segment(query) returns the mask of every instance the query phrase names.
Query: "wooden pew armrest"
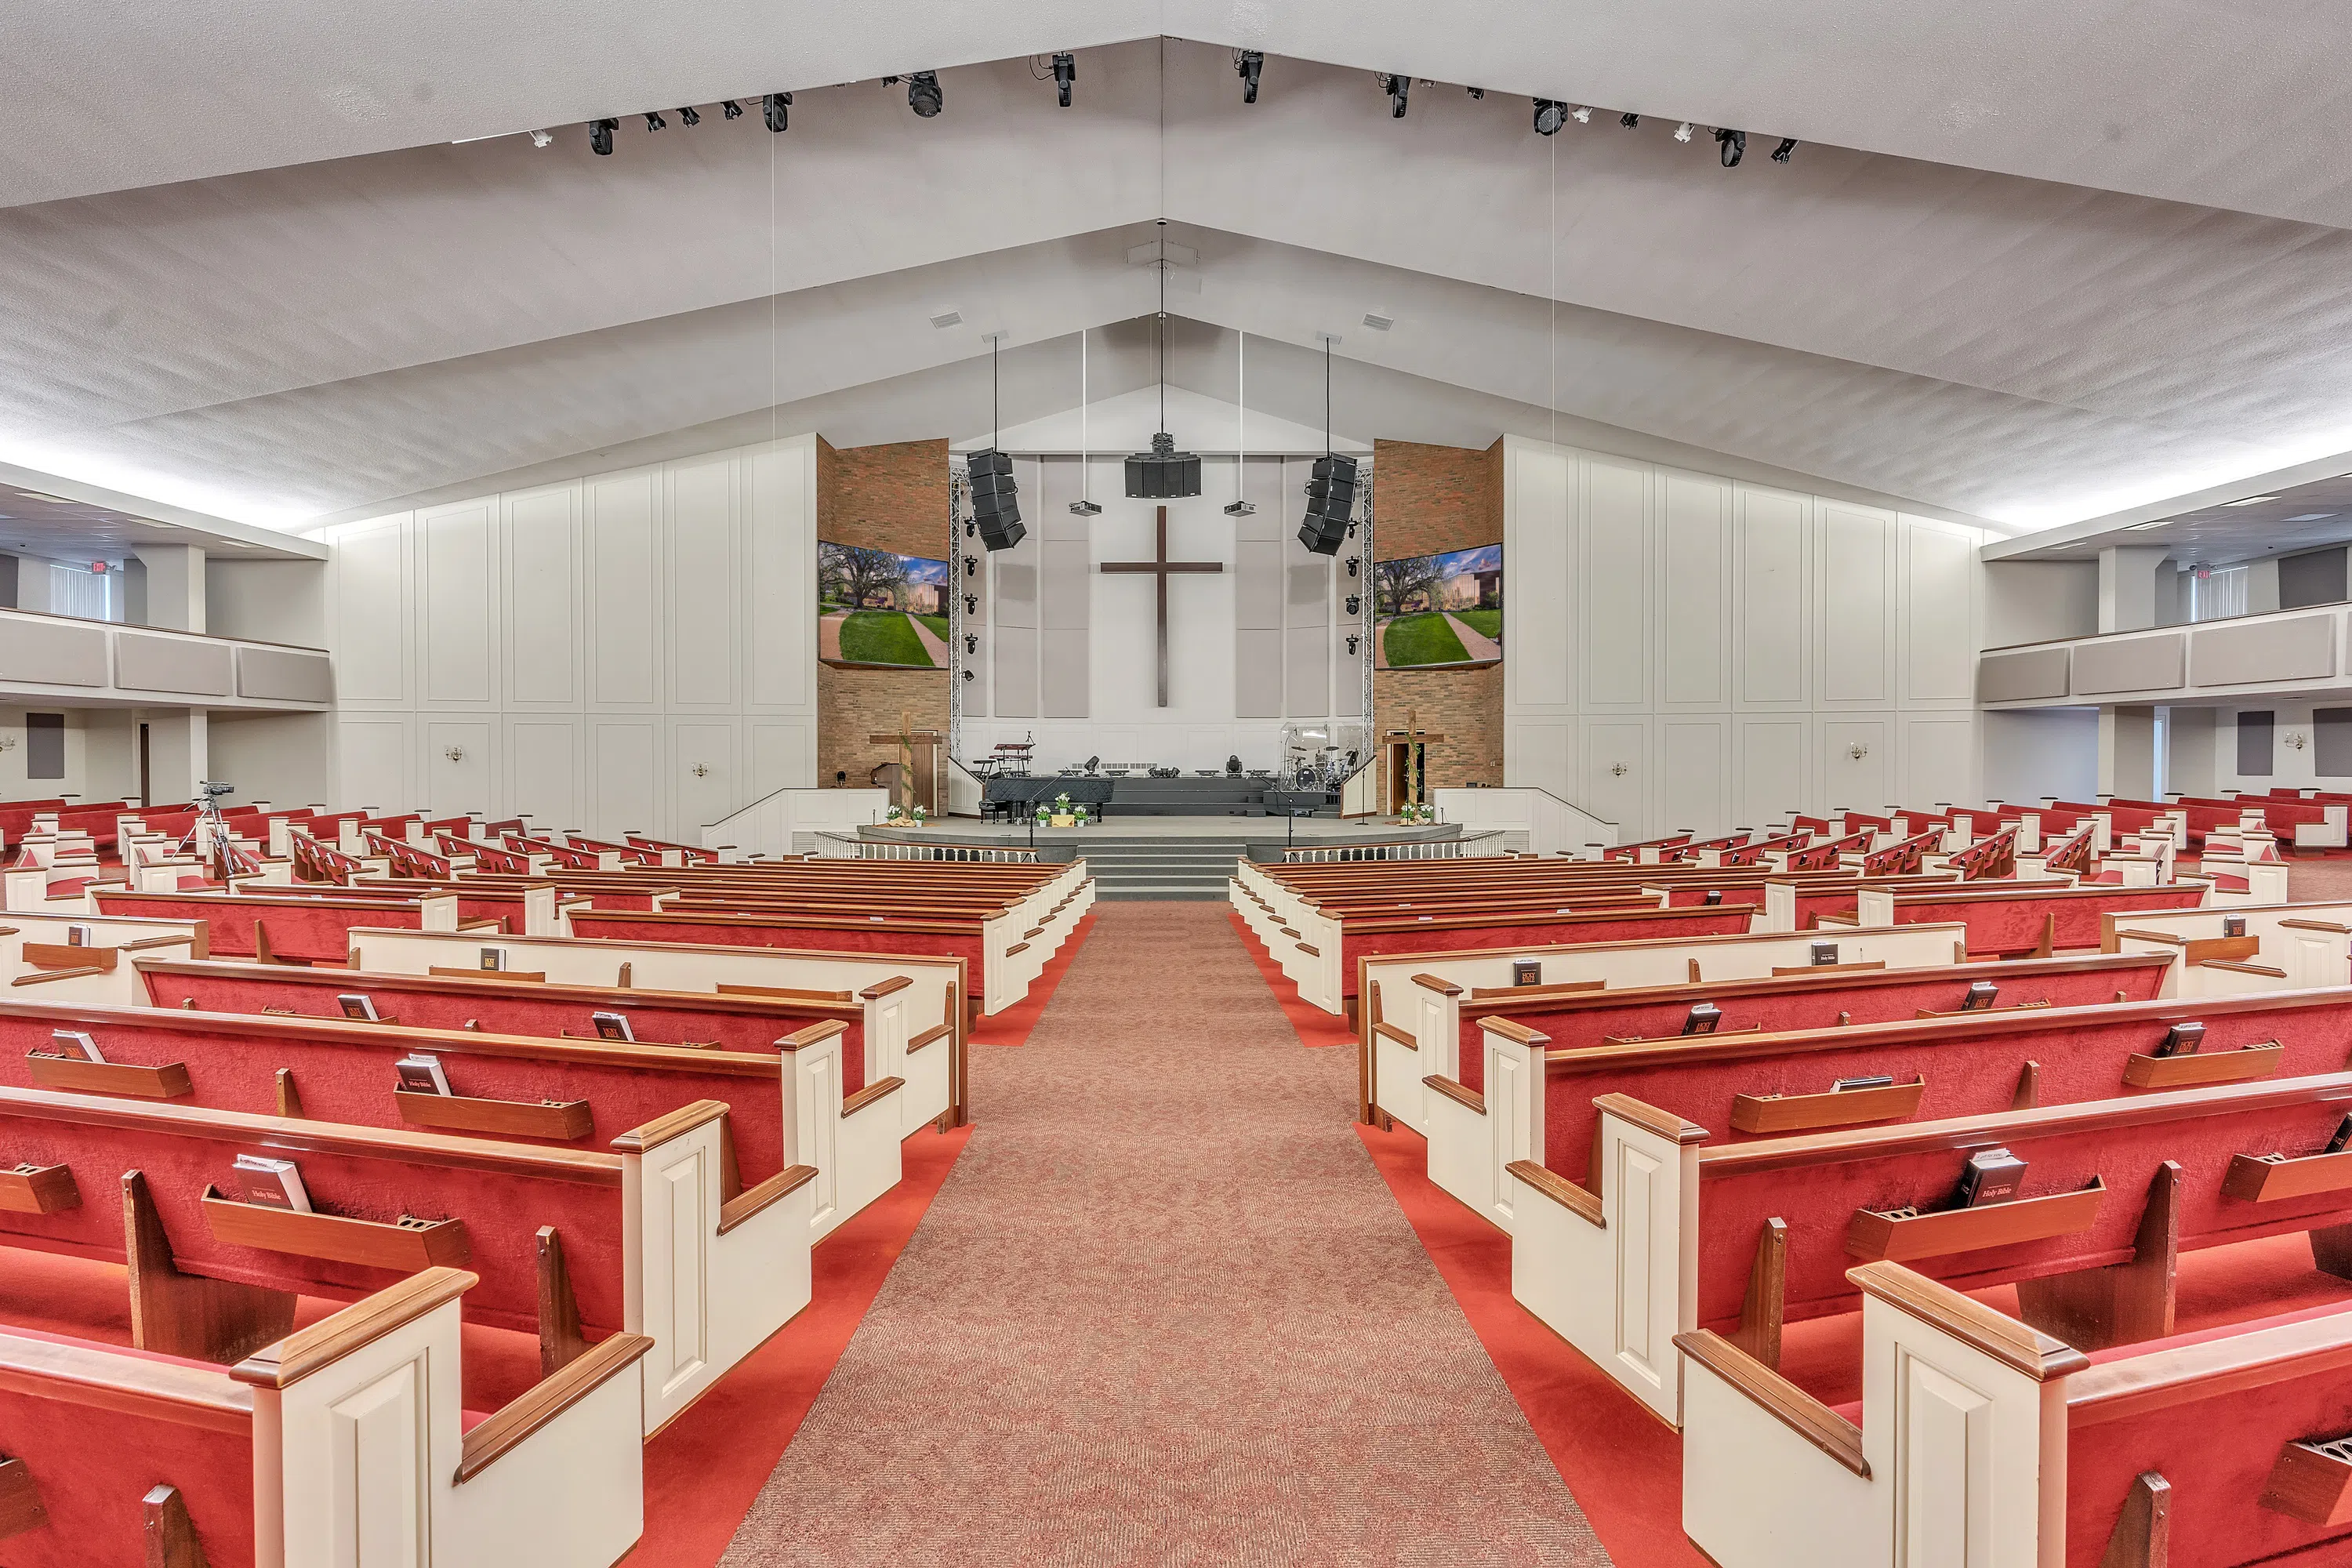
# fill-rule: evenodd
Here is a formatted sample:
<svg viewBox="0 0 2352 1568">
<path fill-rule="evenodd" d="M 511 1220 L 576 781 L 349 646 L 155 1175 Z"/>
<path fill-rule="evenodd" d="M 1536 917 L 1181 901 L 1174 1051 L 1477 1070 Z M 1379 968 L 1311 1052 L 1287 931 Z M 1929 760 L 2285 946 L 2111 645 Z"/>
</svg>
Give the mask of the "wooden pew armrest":
<svg viewBox="0 0 2352 1568">
<path fill-rule="evenodd" d="M 1411 977 L 1413 985 L 1447 996 L 1459 996 L 1462 993 L 1462 987 L 1439 976 L 1425 973 L 1417 973 Z"/>
<path fill-rule="evenodd" d="M 817 1172 L 815 1166 L 802 1164 L 788 1167 L 751 1187 L 722 1205 L 717 1234 L 723 1236 L 815 1177 Z"/>
<path fill-rule="evenodd" d="M 1423 1085 L 1482 1115 L 1486 1113 L 1483 1093 L 1469 1089 L 1454 1079 L 1431 1074 L 1423 1079 Z"/>
<path fill-rule="evenodd" d="M 950 1037 L 952 1030 L 947 1024 L 934 1026 L 919 1033 L 908 1041 L 906 1047 L 907 1054 L 910 1055 L 939 1040 Z"/>
<path fill-rule="evenodd" d="M 1515 1160 L 1507 1165 L 1507 1174 L 1517 1177 L 1537 1193 L 1559 1204 L 1598 1228 L 1605 1228 L 1601 1198 L 1585 1187 L 1534 1162 Z"/>
<path fill-rule="evenodd" d="M 649 1336 L 615 1332 L 513 1400 L 465 1435 L 454 1481 L 460 1485 L 475 1477 L 608 1381 L 635 1365 L 656 1343 Z"/>
<path fill-rule="evenodd" d="M 251 1354 L 229 1369 L 229 1375 L 239 1383 L 281 1390 L 457 1298 L 478 1282 L 478 1274 L 446 1266 L 423 1269 Z"/>
<path fill-rule="evenodd" d="M 1711 1371 L 1762 1409 L 1857 1477 L 1868 1480 L 1872 1472 L 1863 1452 L 1861 1428 L 1710 1330 L 1675 1335 L 1675 1343 L 1689 1359 Z"/>
<path fill-rule="evenodd" d="M 1384 1021 L 1373 1026 L 1375 1035 L 1386 1038 L 1409 1049 L 1418 1051 L 1418 1043 L 1415 1037 L 1400 1028 Z"/>
<path fill-rule="evenodd" d="M 859 994 L 861 999 L 869 1001 L 877 1000 L 912 984 L 911 977 L 902 974 L 895 975 L 863 989 Z"/>
<path fill-rule="evenodd" d="M 845 1120 L 866 1106 L 903 1088 L 903 1079 L 896 1077 L 887 1077 L 877 1080 L 845 1099 L 839 1115 Z"/>
</svg>

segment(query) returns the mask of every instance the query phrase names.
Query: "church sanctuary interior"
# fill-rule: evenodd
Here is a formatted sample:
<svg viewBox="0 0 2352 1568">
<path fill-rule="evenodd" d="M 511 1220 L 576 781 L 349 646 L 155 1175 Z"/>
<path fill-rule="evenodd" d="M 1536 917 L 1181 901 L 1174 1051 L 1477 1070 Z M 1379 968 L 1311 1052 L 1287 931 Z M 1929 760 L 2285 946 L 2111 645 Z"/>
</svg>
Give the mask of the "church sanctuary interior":
<svg viewBox="0 0 2352 1568">
<path fill-rule="evenodd" d="M 154 5 L 15 5 L 0 29 L 0 1500 L 4 1568 L 800 1568 L 929 1563 L 1721 1568 L 2220 1568 L 2352 1564 L 2352 12 L 2290 5 L 1294 0 Z"/>
</svg>

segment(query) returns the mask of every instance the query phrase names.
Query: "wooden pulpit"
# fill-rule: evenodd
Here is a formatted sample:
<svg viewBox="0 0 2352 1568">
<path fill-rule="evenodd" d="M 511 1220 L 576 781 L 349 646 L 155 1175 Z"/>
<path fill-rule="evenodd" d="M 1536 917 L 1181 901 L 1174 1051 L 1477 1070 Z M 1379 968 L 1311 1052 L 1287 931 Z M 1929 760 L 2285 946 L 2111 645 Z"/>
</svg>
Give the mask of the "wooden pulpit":
<svg viewBox="0 0 2352 1568">
<path fill-rule="evenodd" d="M 895 745 L 898 750 L 898 778 L 894 790 L 894 803 L 907 811 L 919 805 L 931 817 L 944 815 L 946 794 L 942 766 L 947 754 L 947 736 L 939 731 L 903 727 L 898 732 L 869 735 L 869 744 Z"/>
</svg>

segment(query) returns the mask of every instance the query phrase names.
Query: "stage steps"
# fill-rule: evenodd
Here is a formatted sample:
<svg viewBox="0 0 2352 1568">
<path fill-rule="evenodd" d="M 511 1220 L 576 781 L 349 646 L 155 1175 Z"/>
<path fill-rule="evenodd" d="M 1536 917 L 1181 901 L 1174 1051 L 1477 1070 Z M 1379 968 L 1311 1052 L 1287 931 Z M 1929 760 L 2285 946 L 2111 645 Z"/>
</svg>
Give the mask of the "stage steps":
<svg viewBox="0 0 2352 1568">
<path fill-rule="evenodd" d="M 1077 843 L 1094 882 L 1097 900 L 1225 900 L 1237 860 L 1247 853 L 1242 840 L 1158 837 L 1120 838 L 1112 831 L 1088 829 Z"/>
</svg>

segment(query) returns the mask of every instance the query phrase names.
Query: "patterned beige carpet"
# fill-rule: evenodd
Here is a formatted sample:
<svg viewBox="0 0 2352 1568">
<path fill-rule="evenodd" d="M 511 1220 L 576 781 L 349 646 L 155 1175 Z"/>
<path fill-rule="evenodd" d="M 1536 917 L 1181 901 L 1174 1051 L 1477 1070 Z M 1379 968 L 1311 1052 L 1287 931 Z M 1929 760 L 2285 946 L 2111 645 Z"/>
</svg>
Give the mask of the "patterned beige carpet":
<svg viewBox="0 0 2352 1568">
<path fill-rule="evenodd" d="M 1609 1561 L 1352 1132 L 1353 1054 L 1300 1047 L 1217 903 L 1108 903 L 1025 1047 L 975 1050 L 970 1075 L 978 1131 L 726 1554 L 726 1565 L 895 1563 L 1282 1564 L 1338 1563 L 1604 1564 Z"/>
</svg>

